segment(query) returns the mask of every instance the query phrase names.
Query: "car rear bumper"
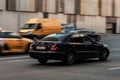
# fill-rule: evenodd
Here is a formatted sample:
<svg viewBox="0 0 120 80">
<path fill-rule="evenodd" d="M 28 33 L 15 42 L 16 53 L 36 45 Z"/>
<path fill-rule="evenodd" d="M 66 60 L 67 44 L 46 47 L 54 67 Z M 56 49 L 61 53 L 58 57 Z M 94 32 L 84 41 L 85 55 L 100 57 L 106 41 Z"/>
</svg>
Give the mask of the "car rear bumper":
<svg viewBox="0 0 120 80">
<path fill-rule="evenodd" d="M 30 57 L 31 57 L 35 59 L 44 58 L 48 59 L 61 60 L 65 58 L 66 54 L 66 52 L 62 52 L 48 51 L 30 51 Z"/>
</svg>

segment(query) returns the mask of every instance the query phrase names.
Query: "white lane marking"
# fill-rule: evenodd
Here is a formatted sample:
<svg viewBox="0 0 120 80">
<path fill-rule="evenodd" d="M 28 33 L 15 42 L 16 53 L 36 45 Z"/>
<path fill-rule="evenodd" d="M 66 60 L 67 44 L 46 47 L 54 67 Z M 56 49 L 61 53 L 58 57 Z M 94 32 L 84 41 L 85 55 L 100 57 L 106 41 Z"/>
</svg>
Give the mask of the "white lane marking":
<svg viewBox="0 0 120 80">
<path fill-rule="evenodd" d="M 11 62 L 9 63 L 14 62 L 20 62 L 27 61 L 31 61 L 28 59 L 24 60 L 16 60 L 6 61 L 7 62 Z"/>
<path fill-rule="evenodd" d="M 29 56 L 21 56 L 17 57 L 11 57 L 1 58 L 0 56 L 0 60 L 11 59 L 18 59 L 25 58 L 29 58 Z"/>
<path fill-rule="evenodd" d="M 109 51 L 120 51 L 120 48 L 114 48 Z"/>
<path fill-rule="evenodd" d="M 109 70 L 119 70 L 120 68 L 120 67 L 116 67 L 112 68 L 107 69 Z"/>
</svg>

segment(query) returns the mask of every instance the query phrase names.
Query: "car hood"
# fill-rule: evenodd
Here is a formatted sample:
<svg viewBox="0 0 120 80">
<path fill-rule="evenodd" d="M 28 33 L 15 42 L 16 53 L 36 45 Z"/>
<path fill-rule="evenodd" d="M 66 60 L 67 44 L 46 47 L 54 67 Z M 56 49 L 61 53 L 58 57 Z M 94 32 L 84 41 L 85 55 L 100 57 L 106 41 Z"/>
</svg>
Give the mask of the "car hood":
<svg viewBox="0 0 120 80">
<path fill-rule="evenodd" d="M 34 30 L 32 29 L 21 29 L 20 32 L 21 33 L 30 32 Z"/>
<path fill-rule="evenodd" d="M 33 41 L 33 40 L 26 38 L 24 38 L 22 39 L 32 43 Z"/>
<path fill-rule="evenodd" d="M 103 47 L 109 48 L 109 46 L 107 44 L 99 42 L 97 42 L 98 44 L 103 45 Z"/>
</svg>

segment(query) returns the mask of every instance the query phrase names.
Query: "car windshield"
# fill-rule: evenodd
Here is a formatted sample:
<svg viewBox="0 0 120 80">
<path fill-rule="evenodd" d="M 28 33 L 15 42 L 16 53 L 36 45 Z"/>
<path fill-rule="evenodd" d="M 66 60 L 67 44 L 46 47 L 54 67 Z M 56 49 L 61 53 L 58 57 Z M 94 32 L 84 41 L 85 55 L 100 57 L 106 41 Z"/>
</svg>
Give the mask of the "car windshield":
<svg viewBox="0 0 120 80">
<path fill-rule="evenodd" d="M 68 34 L 52 34 L 47 36 L 44 38 L 40 40 L 42 41 L 63 41 L 65 38 L 66 36 L 67 38 Z"/>
<path fill-rule="evenodd" d="M 71 32 L 69 31 L 74 30 L 74 27 L 71 27 L 67 26 L 69 27 L 65 26 L 67 27 L 62 27 L 62 31 L 60 31 L 64 33 L 65 32 Z"/>
<path fill-rule="evenodd" d="M 86 31 L 80 30 L 73 30 L 69 32 L 73 33 L 84 33 Z"/>
<path fill-rule="evenodd" d="M 85 33 L 83 34 L 87 33 L 85 34 L 90 33 L 95 33 L 93 31 L 87 30 L 73 30 L 69 32 L 72 33 L 82 33 L 80 34 Z"/>
<path fill-rule="evenodd" d="M 25 24 L 23 28 L 21 29 L 34 29 L 36 26 L 36 24 Z"/>
<path fill-rule="evenodd" d="M 10 32 L 0 32 L 0 38 L 7 38 L 14 37 L 18 37 L 20 36 L 16 33 Z"/>
</svg>

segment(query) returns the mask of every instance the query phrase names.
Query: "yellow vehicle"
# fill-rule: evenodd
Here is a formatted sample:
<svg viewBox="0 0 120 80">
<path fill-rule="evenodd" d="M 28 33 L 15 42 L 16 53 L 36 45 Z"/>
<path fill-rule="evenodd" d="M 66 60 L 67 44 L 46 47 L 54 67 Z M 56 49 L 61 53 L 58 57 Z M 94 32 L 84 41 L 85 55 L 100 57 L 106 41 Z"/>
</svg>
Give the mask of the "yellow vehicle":
<svg viewBox="0 0 120 80">
<path fill-rule="evenodd" d="M 20 33 L 21 36 L 33 39 L 45 37 L 44 36 L 54 33 L 58 33 L 61 32 L 61 28 L 62 30 L 61 25 L 61 24 L 59 19 L 47 18 L 42 19 L 40 18 L 33 18 L 35 19 L 31 19 L 27 21 L 23 28 L 21 28 Z"/>
<path fill-rule="evenodd" d="M 0 34 L 0 53 L 10 53 L 23 52 L 23 53 L 28 52 L 28 51 L 30 47 L 30 45 L 33 41 L 29 39 L 25 38 L 23 38 L 16 33 L 9 31 L 1 31 Z"/>
</svg>

